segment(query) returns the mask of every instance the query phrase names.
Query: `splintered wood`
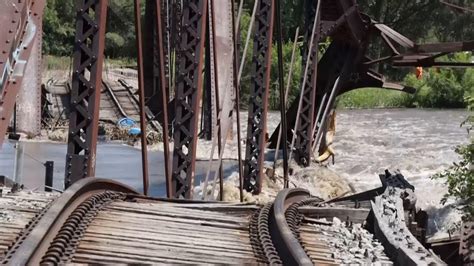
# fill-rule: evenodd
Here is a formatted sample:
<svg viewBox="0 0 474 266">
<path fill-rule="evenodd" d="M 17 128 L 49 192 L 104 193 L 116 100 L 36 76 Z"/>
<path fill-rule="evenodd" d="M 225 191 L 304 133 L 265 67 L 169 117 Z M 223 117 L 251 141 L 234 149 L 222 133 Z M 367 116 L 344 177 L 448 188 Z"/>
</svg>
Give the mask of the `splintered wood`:
<svg viewBox="0 0 474 266">
<path fill-rule="evenodd" d="M 14 193 L 10 193 L 10 188 L 1 187 L 0 198 L 0 261 L 2 261 L 5 257 L 6 252 L 10 246 L 14 244 L 17 238 L 24 233 L 27 226 L 34 218 L 38 214 L 54 199 L 56 198 L 58 194 L 51 193 L 22 191 Z"/>
<path fill-rule="evenodd" d="M 255 208 L 242 205 L 202 204 L 180 204 L 161 202 L 127 202 L 117 201 L 102 209 L 87 229 L 72 259 L 72 263 L 143 263 L 147 264 L 156 263 L 178 263 L 201 264 L 205 263 L 220 264 L 252 263 L 256 261 L 249 238 L 249 217 Z"/>
</svg>

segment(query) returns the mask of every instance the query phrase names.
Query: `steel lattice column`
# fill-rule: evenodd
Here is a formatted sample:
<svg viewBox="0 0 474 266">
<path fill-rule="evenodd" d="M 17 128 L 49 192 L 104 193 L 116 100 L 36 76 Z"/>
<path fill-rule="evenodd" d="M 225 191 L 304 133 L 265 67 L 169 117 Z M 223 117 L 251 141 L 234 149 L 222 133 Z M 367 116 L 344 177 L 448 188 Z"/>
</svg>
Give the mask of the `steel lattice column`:
<svg viewBox="0 0 474 266">
<path fill-rule="evenodd" d="M 270 83 L 271 57 L 271 52 L 273 31 L 274 15 L 274 0 L 259 0 L 257 9 L 255 25 L 254 52 L 252 66 L 252 77 L 251 94 L 249 108 L 246 147 L 245 167 L 244 172 L 244 188 L 248 191 L 256 194 L 260 193 L 261 187 L 261 180 L 263 172 L 264 152 L 266 143 L 265 139 L 269 89 Z"/>
<path fill-rule="evenodd" d="M 164 52 L 167 45 L 166 36 L 157 36 L 158 28 L 157 30 L 158 19 L 160 19 L 160 25 L 163 25 L 163 15 L 162 8 L 160 8 L 160 17 L 158 17 L 156 2 L 158 0 L 146 0 L 145 11 L 145 20 L 143 32 L 144 39 L 143 46 L 143 50 L 145 55 L 144 60 L 144 65 L 145 97 L 147 106 L 163 127 L 164 116 L 163 115 L 165 106 L 161 103 L 163 103 L 162 83 L 161 80 L 164 79 L 164 86 L 166 104 L 169 100 L 169 87 L 167 71 L 167 53 Z M 164 68 L 163 77 L 161 77 L 161 67 Z M 163 50 L 163 59 L 160 55 L 160 50 Z M 163 29 L 159 30 L 164 33 Z M 158 43 L 160 39 L 162 43 Z M 162 6 L 161 1 L 160 2 L 160 6 Z"/>
<path fill-rule="evenodd" d="M 74 51 L 73 71 L 71 95 L 71 111 L 69 121 L 69 129 L 67 155 L 66 160 L 65 183 L 66 188 L 78 180 L 85 177 L 95 175 L 96 147 L 98 131 L 98 127 L 100 96 L 102 77 L 103 57 L 105 34 L 105 29 L 107 10 L 107 0 L 81 0 L 76 2 L 77 17 L 76 24 L 76 33 Z"/>
<path fill-rule="evenodd" d="M 192 0 L 184 2 L 183 9 L 183 16 L 182 29 L 180 37 L 179 52 L 180 53 L 178 70 L 177 83 L 175 93 L 175 109 L 176 111 L 174 129 L 174 147 L 173 158 L 172 187 L 173 193 L 172 197 L 177 198 L 191 198 L 194 179 L 199 109 L 199 105 L 202 93 L 204 50 L 205 36 L 207 16 L 207 0 Z"/>
<path fill-rule="evenodd" d="M 295 158 L 299 165 L 309 166 L 311 155 L 311 148 L 313 140 L 312 129 L 315 121 L 315 102 L 317 78 L 318 50 L 319 35 L 316 31 L 313 43 L 313 45 L 308 52 L 312 33 L 312 29 L 316 13 L 315 14 L 316 1 L 306 1 L 306 9 L 305 26 L 306 30 L 305 37 L 305 43 L 303 57 L 303 67 L 305 66 L 308 53 L 310 51 L 309 64 L 309 69 L 305 84 L 304 85 L 304 91 L 298 124 L 296 133 Z M 319 22 L 317 22 L 317 30 L 319 27 Z"/>
</svg>

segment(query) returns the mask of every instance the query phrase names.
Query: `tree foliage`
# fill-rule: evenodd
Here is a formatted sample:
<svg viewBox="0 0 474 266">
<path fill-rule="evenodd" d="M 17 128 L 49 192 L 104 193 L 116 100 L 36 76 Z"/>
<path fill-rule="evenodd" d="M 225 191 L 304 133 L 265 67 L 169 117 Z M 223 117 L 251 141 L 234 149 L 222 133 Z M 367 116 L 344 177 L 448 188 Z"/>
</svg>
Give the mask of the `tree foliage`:
<svg viewBox="0 0 474 266">
<path fill-rule="evenodd" d="M 405 105 L 411 107 L 418 106 L 416 107 L 445 108 L 464 108 L 467 104 L 466 100 L 468 96 L 474 96 L 474 69 L 470 68 L 466 69 L 432 68 L 423 74 L 423 78 L 419 80 L 412 74 L 407 75 L 405 79 L 406 84 L 417 89 L 416 94 L 406 96 L 406 101 Z M 441 58 L 441 60 L 455 62 L 469 62 L 472 58 L 472 52 L 454 54 L 451 58 Z"/>
<path fill-rule="evenodd" d="M 463 220 L 472 220 L 474 217 L 474 139 L 471 135 L 470 143 L 466 145 L 460 145 L 454 150 L 461 156 L 461 161 L 457 163 L 453 163 L 453 165 L 443 172 L 436 175 L 432 178 L 444 180 L 448 188 L 448 192 L 444 196 L 442 200 L 443 205 L 450 198 L 457 200 L 459 204 L 460 208 L 463 212 Z M 470 115 L 462 125 L 468 129 L 468 135 L 474 126 L 474 116 Z M 468 97 L 467 102 L 469 102 L 469 110 L 472 111 L 474 107 L 474 98 Z"/>
<path fill-rule="evenodd" d="M 65 56 L 71 56 L 73 51 L 76 12 L 75 1 L 65 0 L 48 0 L 44 15 L 43 28 L 43 52 L 48 55 Z M 110 0 L 107 14 L 106 39 L 105 56 L 114 58 L 121 57 L 130 57 L 134 55 L 135 33 L 133 11 L 133 1 L 125 0 Z"/>
<path fill-rule="evenodd" d="M 473 12 L 460 12 L 444 5 L 437 0 L 358 0 L 359 8 L 377 21 L 384 23 L 412 39 L 418 42 L 452 41 L 474 39 Z M 411 85 L 420 89 L 416 96 L 404 98 L 404 102 L 411 106 L 442 107 L 464 107 L 463 97 L 467 94 L 471 94 L 474 86 L 474 75 L 472 71 L 461 72 L 457 70 L 430 70 L 426 79 L 421 82 L 417 81 L 413 75 L 408 75 L 405 80 Z M 76 12 L 74 5 L 77 1 L 63 0 L 48 0 L 44 18 L 44 37 L 43 48 L 45 54 L 59 56 L 71 56 L 73 50 Z M 110 0 L 107 19 L 105 56 L 109 58 L 134 58 L 136 53 L 135 44 L 135 37 L 133 1 L 127 0 Z M 287 82 L 291 58 L 292 44 L 296 30 L 300 26 L 300 36 L 303 31 L 305 12 L 305 1 L 282 0 L 283 22 L 283 49 L 285 80 Z M 246 105 L 248 101 L 251 82 L 251 61 L 253 53 L 253 39 L 251 39 L 249 50 L 247 54 L 241 82 L 242 88 L 242 103 Z M 272 51 L 271 85 L 269 102 L 271 110 L 279 107 L 279 96 L 277 80 L 277 52 L 275 42 Z M 300 89 L 302 71 L 301 42 L 301 37 L 298 46 L 288 101 L 292 101 Z M 241 54 L 243 49 L 253 7 L 254 1 L 245 0 L 241 24 Z M 394 80 L 402 80 L 407 74 L 409 70 L 404 70 L 380 67 L 379 71 Z M 381 40 L 374 40 L 369 50 L 370 56 L 375 58 L 384 55 L 387 51 L 381 48 Z M 451 0 L 452 3 L 473 8 L 471 0 Z"/>
</svg>

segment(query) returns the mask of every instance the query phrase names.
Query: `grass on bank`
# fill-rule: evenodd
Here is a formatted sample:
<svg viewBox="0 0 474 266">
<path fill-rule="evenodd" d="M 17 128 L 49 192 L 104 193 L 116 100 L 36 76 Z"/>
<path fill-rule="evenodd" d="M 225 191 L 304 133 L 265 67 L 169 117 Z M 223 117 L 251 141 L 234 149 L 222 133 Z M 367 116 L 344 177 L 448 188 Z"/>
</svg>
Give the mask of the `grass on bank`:
<svg viewBox="0 0 474 266">
<path fill-rule="evenodd" d="M 377 88 L 363 88 L 348 92 L 340 96 L 337 101 L 337 108 L 353 108 L 357 109 L 376 108 L 387 108 L 408 107 L 409 102 L 408 99 L 409 96 L 406 93 L 397 91 Z"/>
<path fill-rule="evenodd" d="M 43 55 L 43 66 L 46 71 L 53 70 L 70 70 L 72 67 L 72 61 L 73 63 L 72 57 L 55 56 L 49 55 Z M 116 58 L 114 59 L 106 58 L 105 63 L 106 61 L 106 67 L 129 67 L 136 66 L 137 63 L 136 60 L 129 58 Z"/>
</svg>

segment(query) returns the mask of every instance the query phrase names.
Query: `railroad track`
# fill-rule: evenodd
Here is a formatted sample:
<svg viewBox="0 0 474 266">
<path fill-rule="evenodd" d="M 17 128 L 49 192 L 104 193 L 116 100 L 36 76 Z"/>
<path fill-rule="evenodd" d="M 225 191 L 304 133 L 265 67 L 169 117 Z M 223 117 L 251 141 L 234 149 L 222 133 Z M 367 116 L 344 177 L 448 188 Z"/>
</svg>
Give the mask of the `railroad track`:
<svg viewBox="0 0 474 266">
<path fill-rule="evenodd" d="M 105 112 L 107 115 L 103 118 L 115 123 L 121 118 L 128 117 L 136 121 L 140 120 L 138 103 L 133 100 L 133 93 L 129 87 L 125 87 L 120 83 L 116 81 L 102 81 L 103 90 L 107 98 L 101 102 L 101 113 Z"/>
<path fill-rule="evenodd" d="M 422 246 L 411 233 L 405 223 L 402 194 L 404 188 L 391 186 L 384 187 L 382 194 L 377 195 L 376 190 L 330 201 L 323 201 L 302 189 L 285 189 L 278 194 L 274 201 L 262 206 L 251 204 L 158 199 L 144 196 L 125 186 L 109 180 L 89 178 L 77 182 L 52 203 L 46 204 L 28 223 L 17 226 L 25 226 L 14 244 L 8 245 L 7 251 L 2 258 L 4 264 L 21 265 L 27 264 L 100 263 L 114 264 L 163 263 L 214 264 L 248 264 L 253 263 L 295 265 L 321 264 L 325 265 L 352 264 L 414 265 L 421 264 L 445 264 L 437 256 Z"/>
<path fill-rule="evenodd" d="M 108 99 L 104 99 L 104 105 L 101 101 L 101 113 L 110 113 L 111 111 L 116 115 L 108 119 L 114 123 L 125 116 L 131 118 L 135 121 L 140 121 L 139 100 L 138 96 L 135 92 L 135 89 L 123 79 L 117 79 L 117 81 L 103 81 L 103 87 Z M 155 115 L 150 111 L 148 107 L 145 107 L 145 115 L 151 127 L 158 132 L 161 132 L 161 127 L 155 119 Z"/>
</svg>

